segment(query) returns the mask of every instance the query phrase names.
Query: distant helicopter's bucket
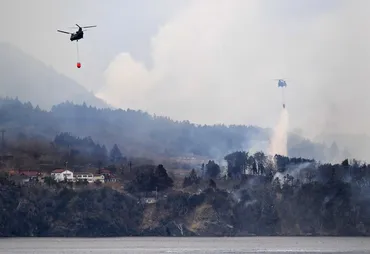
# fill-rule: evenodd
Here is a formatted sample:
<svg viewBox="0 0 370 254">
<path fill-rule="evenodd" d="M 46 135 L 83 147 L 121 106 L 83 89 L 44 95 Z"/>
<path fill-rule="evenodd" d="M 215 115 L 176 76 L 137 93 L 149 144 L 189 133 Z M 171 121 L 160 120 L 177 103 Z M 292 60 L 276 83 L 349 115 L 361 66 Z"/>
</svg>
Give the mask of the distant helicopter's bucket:
<svg viewBox="0 0 370 254">
<path fill-rule="evenodd" d="M 81 63 L 79 62 L 77 62 L 77 68 L 81 68 Z"/>
</svg>

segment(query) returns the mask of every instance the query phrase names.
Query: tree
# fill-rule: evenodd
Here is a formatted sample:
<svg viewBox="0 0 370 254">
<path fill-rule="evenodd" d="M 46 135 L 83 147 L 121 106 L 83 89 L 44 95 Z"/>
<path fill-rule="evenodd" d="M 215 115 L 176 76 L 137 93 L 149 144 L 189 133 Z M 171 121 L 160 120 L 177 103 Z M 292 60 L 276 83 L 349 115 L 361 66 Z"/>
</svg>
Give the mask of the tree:
<svg viewBox="0 0 370 254">
<path fill-rule="evenodd" d="M 281 172 L 285 172 L 286 168 L 289 163 L 289 161 L 290 161 L 288 157 L 283 156 L 279 155 L 276 155 L 275 154 L 274 159 L 276 163 L 277 171 Z"/>
<path fill-rule="evenodd" d="M 136 174 L 135 179 L 128 184 L 127 189 L 130 191 L 156 191 L 154 190 L 160 191 L 164 190 L 173 186 L 173 179 L 169 177 L 165 168 L 161 164 L 156 167 L 152 165 L 144 165 L 136 168 Z"/>
<path fill-rule="evenodd" d="M 117 145 L 118 144 L 114 144 L 114 145 L 110 152 L 109 157 L 110 161 L 113 163 L 119 163 L 123 158 L 122 154 L 120 150 Z"/>
<path fill-rule="evenodd" d="M 209 187 L 215 189 L 217 188 L 217 186 L 215 182 L 213 181 L 215 180 L 210 179 L 209 183 Z"/>
<path fill-rule="evenodd" d="M 156 186 L 158 191 L 164 190 L 168 188 L 173 186 L 173 181 L 168 175 L 166 170 L 161 163 L 160 166 L 159 164 L 154 172 L 155 187 Z"/>
<path fill-rule="evenodd" d="M 255 160 L 253 160 L 252 165 L 252 171 L 254 175 L 258 174 L 257 164 Z"/>
<path fill-rule="evenodd" d="M 49 176 L 46 176 L 44 179 L 45 184 L 49 185 L 47 186 L 57 185 L 57 181 L 53 178 Z"/>
<path fill-rule="evenodd" d="M 94 150 L 93 148 L 92 156 L 94 159 L 95 164 L 100 168 L 101 168 L 101 166 L 106 164 L 108 160 L 107 150 L 105 146 L 101 146 L 98 144 L 99 145 L 95 145 Z"/>
<path fill-rule="evenodd" d="M 5 184 L 9 182 L 9 174 L 7 172 L 3 172 L 1 173 L 0 174 L 0 184 Z"/>
<path fill-rule="evenodd" d="M 348 159 L 344 159 L 346 160 L 342 161 L 341 165 L 344 167 L 349 167 L 349 160 Z"/>
<path fill-rule="evenodd" d="M 240 151 L 226 155 L 224 159 L 227 161 L 228 167 L 228 175 L 233 176 L 238 176 L 242 175 L 245 171 L 247 165 L 248 157 L 249 159 L 248 153 Z"/>
<path fill-rule="evenodd" d="M 202 163 L 201 168 L 201 177 L 204 177 L 205 175 L 205 171 L 204 173 L 205 169 L 205 165 L 206 164 Z"/>
<path fill-rule="evenodd" d="M 210 160 L 206 165 L 206 176 L 211 178 L 215 178 L 220 175 L 221 170 L 218 164 L 217 164 L 212 160 Z"/>
<path fill-rule="evenodd" d="M 258 170 L 258 174 L 262 175 L 265 174 L 265 167 L 267 158 L 265 154 L 262 152 L 256 152 L 253 157 L 254 157 L 255 161 L 256 161 Z"/>
<path fill-rule="evenodd" d="M 185 188 L 194 184 L 196 185 L 200 183 L 200 177 L 198 177 L 194 169 L 192 169 L 189 175 L 190 176 L 185 177 L 183 183 L 183 187 Z"/>
</svg>

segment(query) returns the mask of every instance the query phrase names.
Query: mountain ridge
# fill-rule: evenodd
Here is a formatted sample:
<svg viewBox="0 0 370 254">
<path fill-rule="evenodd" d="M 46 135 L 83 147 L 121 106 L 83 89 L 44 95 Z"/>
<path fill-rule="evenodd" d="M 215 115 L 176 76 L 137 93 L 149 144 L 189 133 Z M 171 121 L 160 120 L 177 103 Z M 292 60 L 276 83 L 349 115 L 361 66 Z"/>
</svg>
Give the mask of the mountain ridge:
<svg viewBox="0 0 370 254">
<path fill-rule="evenodd" d="M 66 102 L 53 106 L 50 111 L 42 110 L 38 107 L 34 107 L 30 102 L 24 103 L 18 99 L 0 98 L 0 128 L 7 129 L 7 135 L 15 139 L 19 135 L 24 135 L 45 138 L 51 141 L 58 133 L 67 132 L 78 137 L 91 137 L 101 144 L 111 147 L 115 144 L 119 145 L 121 150 L 127 155 L 149 157 L 153 158 L 158 156 L 171 157 L 194 156 L 211 158 L 218 161 L 223 160 L 224 155 L 236 151 L 247 151 L 252 152 L 265 151 L 271 138 L 271 130 L 256 126 L 238 125 L 199 125 L 193 124 L 188 121 L 174 121 L 167 117 L 155 116 L 139 110 L 100 108 L 89 106 L 85 103 L 78 105 L 70 102 Z M 295 157 L 314 158 L 320 161 L 325 161 L 330 153 L 329 149 L 322 144 L 312 142 L 299 136 L 290 134 L 288 140 L 288 155 Z"/>
<path fill-rule="evenodd" d="M 33 57 L 14 45 L 4 42 L 0 42 L 0 96 L 17 97 L 24 101 L 30 101 L 44 109 L 49 109 L 54 105 L 61 103 L 68 100 L 77 103 L 86 103 L 98 107 L 112 107 L 101 99 L 97 97 L 91 92 L 74 80 L 58 72 L 52 67 L 45 64 L 38 59 Z"/>
</svg>

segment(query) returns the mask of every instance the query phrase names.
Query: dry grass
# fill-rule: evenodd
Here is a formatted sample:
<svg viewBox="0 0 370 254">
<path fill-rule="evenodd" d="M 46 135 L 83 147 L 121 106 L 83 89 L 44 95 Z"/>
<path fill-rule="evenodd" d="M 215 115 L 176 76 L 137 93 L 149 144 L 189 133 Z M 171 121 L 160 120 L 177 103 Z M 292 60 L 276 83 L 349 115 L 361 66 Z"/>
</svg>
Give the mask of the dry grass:
<svg viewBox="0 0 370 254">
<path fill-rule="evenodd" d="M 155 217 L 156 211 L 156 205 L 154 204 L 150 204 L 148 205 L 147 205 L 144 211 L 141 226 L 142 229 L 154 228 L 154 227 L 158 226 L 158 221 Z"/>
<path fill-rule="evenodd" d="M 169 212 L 165 211 L 158 212 L 156 208 L 156 204 L 146 204 L 146 206 L 144 210 L 142 222 L 140 228 L 143 229 L 150 229 L 159 226 L 159 222 L 163 219 L 169 216 Z"/>
<path fill-rule="evenodd" d="M 177 169 L 173 170 L 174 169 L 167 171 L 169 176 L 174 180 L 174 184 L 173 188 L 176 190 L 180 190 L 182 189 L 182 185 L 185 177 L 189 175 L 190 171 L 188 170 L 183 170 Z"/>
<path fill-rule="evenodd" d="M 197 232 L 205 229 L 206 227 L 205 222 L 212 220 L 215 216 L 215 212 L 210 204 L 203 204 L 196 208 L 192 215 L 188 217 L 187 223 L 190 230 L 194 232 Z"/>
</svg>

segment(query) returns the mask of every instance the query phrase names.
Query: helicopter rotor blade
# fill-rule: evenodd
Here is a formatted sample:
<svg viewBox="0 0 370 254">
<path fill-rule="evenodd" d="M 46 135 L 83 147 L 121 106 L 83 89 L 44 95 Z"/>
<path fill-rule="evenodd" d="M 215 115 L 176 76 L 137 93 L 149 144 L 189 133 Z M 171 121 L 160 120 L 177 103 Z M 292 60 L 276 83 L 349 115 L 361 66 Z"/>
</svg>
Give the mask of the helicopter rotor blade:
<svg viewBox="0 0 370 254">
<path fill-rule="evenodd" d="M 89 28 L 98 27 L 95 25 L 91 26 L 85 26 L 81 28 Z"/>
<path fill-rule="evenodd" d="M 60 30 L 57 30 L 57 32 L 68 34 L 70 34 L 72 33 Z"/>
<path fill-rule="evenodd" d="M 75 25 L 79 28 L 82 28 L 77 24 Z"/>
</svg>

